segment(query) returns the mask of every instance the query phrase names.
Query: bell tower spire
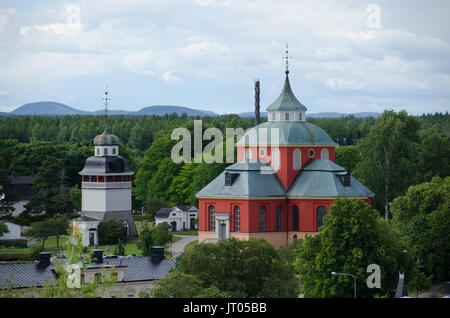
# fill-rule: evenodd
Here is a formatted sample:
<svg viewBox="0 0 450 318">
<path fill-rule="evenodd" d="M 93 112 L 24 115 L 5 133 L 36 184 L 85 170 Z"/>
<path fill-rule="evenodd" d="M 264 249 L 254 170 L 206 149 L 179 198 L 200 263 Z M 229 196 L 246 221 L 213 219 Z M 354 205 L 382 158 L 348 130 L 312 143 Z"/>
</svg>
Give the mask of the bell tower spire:
<svg viewBox="0 0 450 318">
<path fill-rule="evenodd" d="M 111 99 L 107 96 L 109 95 L 108 85 L 105 85 L 105 91 L 104 93 L 105 97 L 103 98 L 104 102 L 104 108 L 105 126 L 105 131 L 107 131 L 108 123 L 108 117 L 107 112 L 108 104 Z"/>
<path fill-rule="evenodd" d="M 288 47 L 288 43 L 286 43 L 286 51 L 285 49 L 286 56 L 282 58 L 285 59 L 286 67 L 285 73 L 287 77 L 288 73 L 289 75 L 289 61 L 287 61 L 293 57 L 291 57 L 289 56 Z"/>
</svg>

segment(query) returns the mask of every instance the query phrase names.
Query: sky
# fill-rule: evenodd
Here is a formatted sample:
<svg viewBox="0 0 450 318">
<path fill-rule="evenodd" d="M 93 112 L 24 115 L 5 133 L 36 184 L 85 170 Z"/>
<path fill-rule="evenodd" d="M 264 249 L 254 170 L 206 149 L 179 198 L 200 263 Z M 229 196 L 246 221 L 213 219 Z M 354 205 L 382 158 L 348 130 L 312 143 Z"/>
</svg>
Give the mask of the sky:
<svg viewBox="0 0 450 318">
<path fill-rule="evenodd" d="M 0 111 L 10 111 L 26 103 L 41 101 L 55 101 L 83 110 L 101 110 L 105 84 L 110 89 L 110 108 L 134 111 L 153 105 L 175 105 L 213 111 L 220 114 L 254 111 L 254 79 L 261 80 L 261 108 L 265 109 L 279 96 L 284 80 L 286 43 L 289 43 L 289 75 L 292 88 L 297 98 L 308 108 L 308 112 L 381 112 L 386 109 L 404 110 L 413 115 L 450 111 L 450 0 L 412 1 L 400 0 L 368 1 L 328 0 L 316 1 L 282 0 L 177 0 L 16 1 L 0 0 Z"/>
</svg>

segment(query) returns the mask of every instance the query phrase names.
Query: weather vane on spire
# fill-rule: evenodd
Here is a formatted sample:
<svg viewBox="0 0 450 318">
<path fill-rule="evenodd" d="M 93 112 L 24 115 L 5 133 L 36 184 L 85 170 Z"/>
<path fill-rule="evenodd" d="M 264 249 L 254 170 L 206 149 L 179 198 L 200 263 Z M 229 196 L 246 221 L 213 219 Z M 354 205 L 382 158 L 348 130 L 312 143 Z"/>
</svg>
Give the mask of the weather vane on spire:
<svg viewBox="0 0 450 318">
<path fill-rule="evenodd" d="M 286 43 L 286 52 L 285 50 L 286 56 L 282 58 L 286 60 L 285 62 L 286 64 L 286 72 L 285 70 L 286 75 L 289 74 L 289 66 L 288 59 L 289 59 L 293 58 L 289 56 L 288 53 L 288 43 Z"/>
<path fill-rule="evenodd" d="M 105 132 L 107 129 L 107 113 L 108 103 L 110 99 L 108 96 L 109 92 L 108 89 L 108 85 L 105 85 L 105 97 L 103 98 L 104 102 L 105 112 L 104 114 L 105 118 Z"/>
</svg>

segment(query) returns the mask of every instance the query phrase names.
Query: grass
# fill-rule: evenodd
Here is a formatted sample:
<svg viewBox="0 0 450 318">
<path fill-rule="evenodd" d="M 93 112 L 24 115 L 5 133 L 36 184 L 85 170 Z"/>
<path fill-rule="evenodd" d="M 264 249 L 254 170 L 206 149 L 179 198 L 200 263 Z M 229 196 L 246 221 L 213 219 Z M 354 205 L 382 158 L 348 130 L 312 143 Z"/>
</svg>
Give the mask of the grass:
<svg viewBox="0 0 450 318">
<path fill-rule="evenodd" d="M 172 234 L 179 235 L 188 235 L 197 236 L 198 234 L 198 230 L 185 230 L 187 231 L 172 232 Z"/>
</svg>

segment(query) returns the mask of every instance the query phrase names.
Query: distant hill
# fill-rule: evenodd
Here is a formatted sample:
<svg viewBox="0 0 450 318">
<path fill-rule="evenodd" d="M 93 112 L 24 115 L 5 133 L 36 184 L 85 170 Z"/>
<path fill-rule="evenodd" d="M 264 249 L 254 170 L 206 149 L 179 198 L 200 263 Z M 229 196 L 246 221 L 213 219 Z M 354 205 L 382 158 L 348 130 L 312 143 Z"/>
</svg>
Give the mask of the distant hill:
<svg viewBox="0 0 450 318">
<path fill-rule="evenodd" d="M 91 112 L 77 109 L 61 103 L 46 101 L 44 102 L 37 102 L 25 104 L 10 112 L 0 112 L 0 116 L 23 115 L 46 115 L 53 116 L 76 115 L 103 115 L 105 110 L 99 110 Z M 108 110 L 108 115 L 142 115 L 140 116 L 162 115 L 176 113 L 179 115 L 185 113 L 189 116 L 218 116 L 218 114 L 211 111 L 200 110 L 182 106 L 159 105 L 145 107 L 138 111 Z M 381 115 L 381 113 L 371 112 L 362 112 L 350 114 L 334 112 L 323 112 L 321 113 L 307 113 L 307 117 L 314 118 L 337 118 L 352 115 L 358 118 L 375 117 L 375 118 Z M 244 118 L 254 118 L 254 112 L 245 112 L 237 114 L 237 115 Z M 261 117 L 267 117 L 267 112 L 261 112 Z"/>
<path fill-rule="evenodd" d="M 149 106 L 142 109 L 135 113 L 137 115 L 161 115 L 175 113 L 180 114 L 185 113 L 189 116 L 217 116 L 219 115 L 213 112 L 193 109 L 186 107 L 181 106 L 159 105 Z"/>
<path fill-rule="evenodd" d="M 39 102 L 29 103 L 21 106 L 9 113 L 5 112 L 0 112 L 0 116 L 21 115 L 48 115 L 53 116 L 76 115 L 103 115 L 105 110 L 99 110 L 91 112 L 77 109 L 61 103 L 47 101 L 45 102 Z M 176 113 L 179 115 L 185 113 L 189 116 L 219 116 L 215 112 L 199 110 L 181 106 L 159 105 L 155 106 L 151 106 L 145 107 L 138 111 L 108 110 L 108 115 L 162 115 Z"/>
<path fill-rule="evenodd" d="M 55 102 L 45 101 L 47 102 L 37 102 L 25 104 L 10 112 L 10 115 L 57 115 L 55 116 L 62 115 L 88 114 L 89 112 L 79 110 L 63 104 Z"/>
</svg>

